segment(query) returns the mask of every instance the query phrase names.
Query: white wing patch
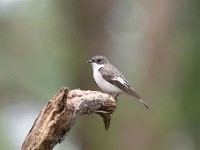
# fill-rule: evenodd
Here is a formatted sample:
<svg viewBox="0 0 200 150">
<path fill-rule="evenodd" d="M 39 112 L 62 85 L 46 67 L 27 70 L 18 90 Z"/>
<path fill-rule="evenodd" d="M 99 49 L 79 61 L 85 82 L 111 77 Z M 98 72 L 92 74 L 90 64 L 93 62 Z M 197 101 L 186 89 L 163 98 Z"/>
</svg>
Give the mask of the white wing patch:
<svg viewBox="0 0 200 150">
<path fill-rule="evenodd" d="M 125 85 L 129 85 L 127 81 L 120 77 L 113 77 L 112 81 L 113 80 L 116 80 L 120 82 L 121 84 Z"/>
</svg>

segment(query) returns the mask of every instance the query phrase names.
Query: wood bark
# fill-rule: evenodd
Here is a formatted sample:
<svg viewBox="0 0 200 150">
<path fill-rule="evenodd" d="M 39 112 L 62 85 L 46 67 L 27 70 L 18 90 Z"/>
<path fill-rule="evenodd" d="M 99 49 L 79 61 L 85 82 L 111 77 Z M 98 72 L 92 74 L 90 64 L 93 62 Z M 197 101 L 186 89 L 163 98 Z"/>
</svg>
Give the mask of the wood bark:
<svg viewBox="0 0 200 150">
<path fill-rule="evenodd" d="M 61 143 L 67 135 L 79 116 L 86 114 L 96 113 L 103 117 L 105 128 L 108 129 L 110 122 L 110 115 L 116 108 L 116 103 L 115 99 L 111 96 L 107 94 L 95 91 L 84 91 L 77 89 L 70 91 L 67 87 L 62 87 L 58 93 L 53 97 L 43 109 L 35 121 L 24 142 L 22 146 L 22 150 L 52 150 L 56 144 Z"/>
</svg>

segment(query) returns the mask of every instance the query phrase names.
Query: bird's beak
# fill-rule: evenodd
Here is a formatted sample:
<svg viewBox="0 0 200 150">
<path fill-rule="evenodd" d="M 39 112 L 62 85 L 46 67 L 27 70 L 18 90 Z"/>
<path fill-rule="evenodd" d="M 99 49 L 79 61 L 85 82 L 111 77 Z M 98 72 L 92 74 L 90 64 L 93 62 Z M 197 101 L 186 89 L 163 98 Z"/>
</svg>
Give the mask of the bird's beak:
<svg viewBox="0 0 200 150">
<path fill-rule="evenodd" d="M 93 62 L 92 58 L 91 60 L 85 61 L 88 63 L 93 63 Z"/>
</svg>

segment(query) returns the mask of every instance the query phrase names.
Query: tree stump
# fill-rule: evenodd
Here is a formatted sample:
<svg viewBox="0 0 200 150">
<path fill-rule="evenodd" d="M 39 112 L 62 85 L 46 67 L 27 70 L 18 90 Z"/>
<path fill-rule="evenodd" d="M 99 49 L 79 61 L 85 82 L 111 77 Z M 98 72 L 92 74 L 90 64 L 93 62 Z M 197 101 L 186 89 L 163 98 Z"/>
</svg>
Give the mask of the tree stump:
<svg viewBox="0 0 200 150">
<path fill-rule="evenodd" d="M 56 144 L 61 143 L 67 135 L 79 116 L 86 114 L 96 113 L 104 118 L 103 119 L 105 125 L 105 129 L 109 128 L 110 121 L 111 119 L 110 114 L 114 112 L 116 108 L 116 103 L 115 99 L 111 96 L 107 94 L 96 91 L 84 91 L 77 89 L 71 91 L 65 87 L 61 87 L 60 91 L 55 95 L 41 111 L 41 112 L 35 121 L 24 142 L 22 146 L 22 150 L 52 150 Z"/>
</svg>

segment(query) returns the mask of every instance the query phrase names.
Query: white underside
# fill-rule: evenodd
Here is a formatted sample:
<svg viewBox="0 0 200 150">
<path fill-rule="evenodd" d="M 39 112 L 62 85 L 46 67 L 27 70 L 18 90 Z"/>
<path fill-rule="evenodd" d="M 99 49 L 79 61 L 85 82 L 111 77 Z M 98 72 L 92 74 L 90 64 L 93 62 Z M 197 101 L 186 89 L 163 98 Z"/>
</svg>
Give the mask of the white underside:
<svg viewBox="0 0 200 150">
<path fill-rule="evenodd" d="M 92 64 L 93 70 L 93 76 L 97 84 L 104 92 L 109 93 L 115 94 L 119 93 L 123 93 L 124 92 L 117 87 L 113 85 L 108 82 L 103 78 L 102 77 L 99 71 L 99 69 L 105 66 L 106 65 L 99 65 L 95 63 Z"/>
</svg>

